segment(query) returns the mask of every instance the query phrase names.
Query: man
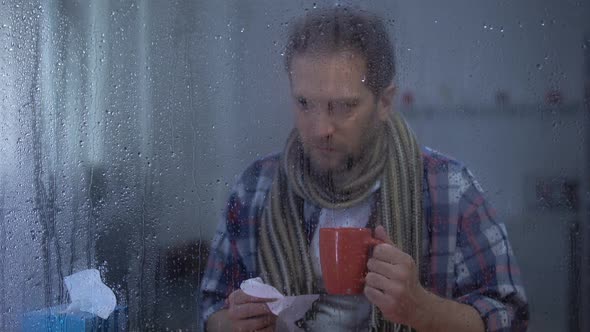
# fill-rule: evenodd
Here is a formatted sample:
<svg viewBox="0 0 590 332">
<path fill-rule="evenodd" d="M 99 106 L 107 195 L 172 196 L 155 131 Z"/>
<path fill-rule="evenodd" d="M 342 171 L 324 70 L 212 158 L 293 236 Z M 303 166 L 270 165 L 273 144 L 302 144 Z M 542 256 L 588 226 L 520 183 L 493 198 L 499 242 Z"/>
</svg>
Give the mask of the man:
<svg viewBox="0 0 590 332">
<path fill-rule="evenodd" d="M 414 329 L 420 331 L 510 331 L 527 329 L 528 310 L 518 268 L 507 238 L 505 226 L 496 220 L 477 183 L 469 171 L 459 163 L 427 148 L 421 149 L 400 114 L 392 110 L 394 65 L 393 49 L 384 25 L 374 16 L 348 8 L 338 7 L 311 13 L 294 24 L 286 46 L 285 62 L 294 103 L 295 126 L 282 153 L 258 160 L 245 171 L 231 193 L 225 214 L 213 241 L 201 295 L 203 320 L 208 331 L 273 331 L 278 323 L 264 302 L 270 300 L 251 297 L 238 289 L 242 281 L 258 276 L 286 295 L 323 294 L 297 325 L 304 330 L 396 331 Z M 364 294 L 359 296 L 325 296 L 318 258 L 318 229 L 328 226 L 372 227 L 375 237 L 385 242 L 375 246 L 367 265 Z"/>
</svg>

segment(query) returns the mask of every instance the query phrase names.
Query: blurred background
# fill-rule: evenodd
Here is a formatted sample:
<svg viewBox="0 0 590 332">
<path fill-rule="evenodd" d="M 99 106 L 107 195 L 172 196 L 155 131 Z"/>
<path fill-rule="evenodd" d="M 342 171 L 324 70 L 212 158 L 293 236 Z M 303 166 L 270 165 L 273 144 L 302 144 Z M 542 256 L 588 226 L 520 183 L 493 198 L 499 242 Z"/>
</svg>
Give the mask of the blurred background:
<svg viewBox="0 0 590 332">
<path fill-rule="evenodd" d="M 229 190 L 239 174 L 251 161 L 281 149 L 291 124 L 288 82 L 281 62 L 285 36 L 290 20 L 316 8 L 342 3 L 376 12 L 384 18 L 396 42 L 398 99 L 396 109 L 404 113 L 422 143 L 463 161 L 476 175 L 507 228 L 523 274 L 531 311 L 530 331 L 590 331 L 590 118 L 590 1 L 549 0 L 498 1 L 436 0 L 404 1 L 377 0 L 365 1 L 150 1 L 132 0 L 77 1 L 73 0 L 5 1 L 0 3 L 0 331 L 19 331 L 24 313 L 69 302 L 62 278 L 86 268 L 99 268 L 106 284 L 114 290 L 120 303 L 129 308 L 129 330 L 190 331 L 198 329 L 197 292 L 210 241 Z"/>
</svg>

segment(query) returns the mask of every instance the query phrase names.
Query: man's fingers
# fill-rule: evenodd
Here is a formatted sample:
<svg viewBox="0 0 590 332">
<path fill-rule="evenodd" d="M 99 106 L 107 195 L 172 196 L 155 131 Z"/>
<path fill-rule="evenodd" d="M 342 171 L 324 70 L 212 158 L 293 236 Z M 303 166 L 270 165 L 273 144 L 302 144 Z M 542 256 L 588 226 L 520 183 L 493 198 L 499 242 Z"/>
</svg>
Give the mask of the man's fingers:
<svg viewBox="0 0 590 332">
<path fill-rule="evenodd" d="M 414 261 L 411 257 L 396 246 L 388 236 L 383 226 L 380 225 L 375 228 L 374 237 L 385 242 L 385 243 L 376 245 L 373 250 L 372 258 L 376 258 L 389 263 L 396 264 L 407 264 Z"/>
<path fill-rule="evenodd" d="M 232 305 L 248 303 L 263 303 L 275 301 L 277 299 L 260 298 L 248 295 L 240 289 L 238 289 L 230 294 L 229 298 L 228 298 L 230 306 Z"/>
<path fill-rule="evenodd" d="M 266 315 L 252 318 L 244 320 L 240 320 L 239 322 L 235 323 L 233 330 L 241 332 L 242 331 L 246 332 L 263 330 L 264 331 L 268 330 L 273 331 L 276 320 L 276 316 L 272 315 Z"/>
<path fill-rule="evenodd" d="M 264 315 L 271 314 L 271 311 L 265 303 L 244 303 L 246 304 L 231 305 L 228 310 L 230 317 L 234 320 L 245 319 L 258 316 Z"/>
<path fill-rule="evenodd" d="M 368 271 L 376 273 L 384 276 L 392 280 L 405 281 L 409 280 L 411 276 L 409 271 L 406 266 L 400 264 L 394 265 L 390 263 L 374 258 L 369 258 L 367 265 Z"/>
<path fill-rule="evenodd" d="M 365 285 L 381 291 L 384 292 L 388 289 L 389 285 L 387 284 L 391 282 L 392 281 L 379 274 L 372 272 L 370 272 L 366 275 L 365 280 Z"/>
<path fill-rule="evenodd" d="M 400 294 L 404 288 L 403 283 L 399 281 L 395 281 L 387 278 L 382 275 L 373 272 L 369 272 L 365 278 L 366 282 L 366 286 L 368 286 L 381 291 L 381 292 L 392 295 Z"/>
<path fill-rule="evenodd" d="M 392 264 L 401 264 L 412 265 L 413 260 L 410 256 L 398 248 L 391 244 L 384 243 L 376 245 L 373 250 L 372 257 L 373 258 Z"/>
<path fill-rule="evenodd" d="M 275 326 L 273 325 L 271 325 L 267 327 L 262 329 L 257 330 L 257 332 L 274 332 L 275 330 Z"/>
<path fill-rule="evenodd" d="M 375 238 L 383 241 L 386 243 L 393 245 L 393 241 L 390 239 L 382 225 L 378 225 L 375 229 L 374 236 Z"/>
<path fill-rule="evenodd" d="M 364 292 L 365 295 L 370 302 L 380 308 L 385 308 L 391 301 L 389 297 L 381 291 L 377 289 L 367 285 L 365 285 Z"/>
</svg>

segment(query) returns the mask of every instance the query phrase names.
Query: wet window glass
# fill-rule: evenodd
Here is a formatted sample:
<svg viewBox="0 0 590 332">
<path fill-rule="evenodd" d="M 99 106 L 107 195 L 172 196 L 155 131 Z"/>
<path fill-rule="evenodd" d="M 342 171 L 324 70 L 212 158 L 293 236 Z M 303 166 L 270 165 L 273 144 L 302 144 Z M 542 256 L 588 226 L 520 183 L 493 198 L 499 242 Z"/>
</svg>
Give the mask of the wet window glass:
<svg viewBox="0 0 590 332">
<path fill-rule="evenodd" d="M 590 276 L 590 4 L 586 2 L 352 1 L 79 1 L 75 0 L 9 1 L 0 2 L 0 331 L 106 330 L 113 331 L 224 331 L 231 324 L 249 329 L 340 330 L 458 328 L 465 326 L 501 330 L 588 331 Z"/>
</svg>

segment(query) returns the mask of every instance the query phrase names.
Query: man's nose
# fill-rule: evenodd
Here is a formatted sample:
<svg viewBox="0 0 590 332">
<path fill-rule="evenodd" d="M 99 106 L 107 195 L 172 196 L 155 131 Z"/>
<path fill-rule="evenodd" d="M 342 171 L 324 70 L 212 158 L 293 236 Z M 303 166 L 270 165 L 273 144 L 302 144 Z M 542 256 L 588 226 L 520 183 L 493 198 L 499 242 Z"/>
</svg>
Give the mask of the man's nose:
<svg viewBox="0 0 590 332">
<path fill-rule="evenodd" d="M 315 120 L 314 126 L 315 130 L 315 135 L 318 137 L 329 137 L 333 135 L 336 128 L 334 124 L 334 119 L 329 116 L 328 112 L 324 112 L 320 112 Z"/>
</svg>

